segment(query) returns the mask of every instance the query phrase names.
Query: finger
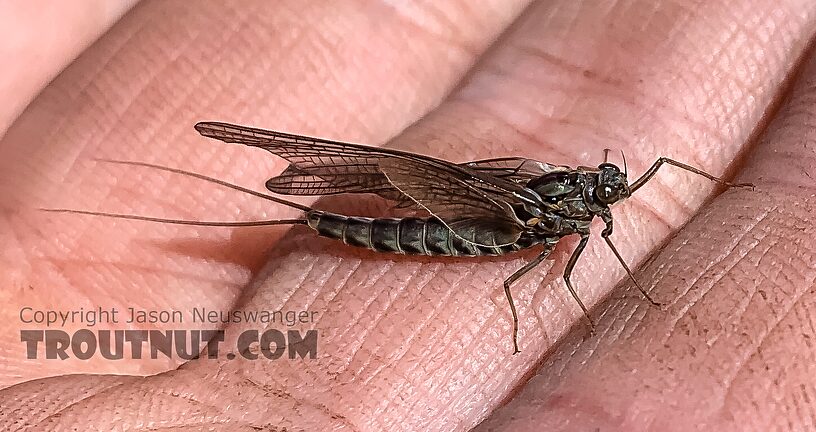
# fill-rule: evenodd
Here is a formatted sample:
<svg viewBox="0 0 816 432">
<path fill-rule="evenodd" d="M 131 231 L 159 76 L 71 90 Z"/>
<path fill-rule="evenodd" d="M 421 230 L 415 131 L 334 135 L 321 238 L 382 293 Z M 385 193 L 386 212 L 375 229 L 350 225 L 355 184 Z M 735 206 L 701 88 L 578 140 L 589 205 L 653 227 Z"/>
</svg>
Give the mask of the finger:
<svg viewBox="0 0 816 432">
<path fill-rule="evenodd" d="M 4 210 L 0 244 L 8 245 L 0 277 L 9 294 L 3 304 L 2 352 L 10 353 L 3 383 L 68 372 L 155 373 L 175 366 L 165 360 L 108 362 L 96 357 L 87 361 L 42 362 L 26 361 L 19 341 L 20 308 L 72 311 L 102 308 L 171 310 L 203 305 L 220 310 L 228 310 L 283 229 L 187 229 L 143 223 L 36 214 L 36 207 L 60 207 L 203 220 L 243 220 L 294 216 L 293 211 L 194 180 L 141 168 L 95 162 L 96 158 L 150 162 L 199 172 L 257 189 L 284 164 L 264 153 L 201 139 L 192 128 L 196 121 L 211 119 L 228 120 L 374 143 L 381 142 L 434 106 L 522 7 L 522 2 L 493 2 L 471 10 L 466 2 L 420 5 L 285 3 L 156 2 L 138 6 L 48 87 L 9 131 L 0 146 L 0 209 Z M 112 328 L 155 328 L 163 323 L 120 323 Z M 80 322 L 63 328 L 68 331 L 86 327 Z"/>
<path fill-rule="evenodd" d="M 610 300 L 600 307 L 599 338 L 584 342 L 572 337 L 555 351 L 515 399 L 475 430 L 543 430 L 566 424 L 577 430 L 767 430 L 777 428 L 807 431 L 815 426 L 810 412 L 816 378 L 813 316 L 816 236 L 813 226 L 816 153 L 812 124 L 816 119 L 816 56 L 811 51 L 791 92 L 751 153 L 738 179 L 755 183 L 757 191 L 739 190 L 728 192 L 701 210 L 644 268 L 639 277 L 650 284 L 653 296 L 670 304 L 661 311 L 632 296 Z"/>
<path fill-rule="evenodd" d="M 0 2 L 0 25 L 4 36 L 0 41 L 0 57 L 6 60 L 0 72 L 0 92 L 3 96 L 3 102 L 0 106 L 0 137 L 36 94 L 82 51 L 103 33 L 135 4 L 135 0 L 112 1 L 87 1 L 78 3 L 10 2 Z"/>
<path fill-rule="evenodd" d="M 705 3 L 704 10 L 676 8 L 670 3 L 646 16 L 565 3 L 535 4 L 442 106 L 388 144 L 459 161 L 492 156 L 522 154 L 558 163 L 596 164 L 606 147 L 621 147 L 637 160 L 630 169 L 643 169 L 657 156 L 668 155 L 720 174 L 748 140 L 806 45 L 814 22 L 797 14 L 803 5 L 793 2 L 771 12 L 758 3 Z M 510 391 L 581 315 L 560 281 L 565 256 L 529 275 L 514 288 L 521 319 L 521 355 L 512 356 L 510 313 L 502 291 L 502 280 L 522 265 L 525 259 L 447 261 L 399 258 L 351 250 L 304 233 L 279 244 L 279 251 L 259 278 L 258 295 L 244 306 L 249 309 L 265 307 L 324 311 L 316 325 L 325 357 L 307 364 L 229 363 L 223 369 L 250 374 L 256 382 L 343 415 L 343 420 L 363 429 L 387 429 L 397 424 L 404 429 L 468 429 L 507 398 Z M 654 198 L 654 208 L 628 204 L 617 208 L 616 242 L 627 258 L 640 258 L 686 220 L 713 188 L 705 181 L 671 172 L 656 182 L 669 180 L 671 188 L 656 183 L 642 190 L 641 203 Z M 603 243 L 597 243 L 580 261 L 572 279 L 585 302 L 592 304 L 625 275 Z M 742 37 L 743 27 L 734 25 L 739 16 L 764 28 L 788 25 L 801 30 L 798 37 Z M 743 81 L 738 72 L 750 66 L 757 57 L 766 59 L 764 68 Z M 667 46 L 682 55 L 663 57 L 652 54 Z M 598 28 L 610 20 L 619 24 L 598 36 Z M 683 31 L 671 30 L 668 24 L 682 22 Z M 340 421 L 326 414 L 327 426 Z M 297 387 L 306 380 L 314 387 Z M 634 5 L 626 11 L 645 10 Z"/>
</svg>

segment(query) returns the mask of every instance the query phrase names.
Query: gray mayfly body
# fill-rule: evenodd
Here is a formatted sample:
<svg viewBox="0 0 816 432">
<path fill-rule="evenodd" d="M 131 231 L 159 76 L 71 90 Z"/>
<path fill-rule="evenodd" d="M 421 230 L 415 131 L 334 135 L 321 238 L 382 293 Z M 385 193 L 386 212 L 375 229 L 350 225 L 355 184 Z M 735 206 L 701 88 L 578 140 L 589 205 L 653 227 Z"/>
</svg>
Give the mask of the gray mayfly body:
<svg viewBox="0 0 816 432">
<path fill-rule="evenodd" d="M 48 211 L 66 212 L 169 223 L 212 226 L 305 225 L 325 237 L 342 240 L 346 244 L 381 252 L 435 256 L 496 256 L 540 246 L 540 254 L 504 280 L 504 288 L 512 313 L 514 354 L 519 352 L 517 340 L 518 318 L 510 288 L 513 283 L 547 258 L 561 238 L 575 233 L 581 237 L 565 267 L 563 277 L 568 289 L 592 327 L 587 309 L 576 293 L 570 279 L 575 264 L 588 243 L 591 221 L 599 216 L 606 226 L 600 234 L 648 302 L 657 304 L 637 282 L 610 239 L 614 225 L 610 206 L 630 196 L 652 178 L 663 164 L 673 165 L 729 187 L 754 187 L 748 183 L 734 184 L 677 161 L 661 157 L 639 178 L 629 184 L 626 170 L 605 161 L 597 167 L 570 168 L 517 157 L 489 159 L 458 164 L 418 154 L 271 131 L 218 122 L 200 122 L 194 128 L 205 137 L 262 148 L 288 161 L 290 165 L 279 175 L 266 181 L 267 190 L 280 195 L 325 195 L 351 193 L 372 193 L 397 203 L 398 207 L 412 207 L 427 211 L 428 217 L 378 218 L 352 217 L 312 208 L 194 173 L 137 162 L 121 162 L 157 168 L 206 180 L 303 211 L 303 218 L 248 222 L 200 222 L 62 209 Z"/>
</svg>

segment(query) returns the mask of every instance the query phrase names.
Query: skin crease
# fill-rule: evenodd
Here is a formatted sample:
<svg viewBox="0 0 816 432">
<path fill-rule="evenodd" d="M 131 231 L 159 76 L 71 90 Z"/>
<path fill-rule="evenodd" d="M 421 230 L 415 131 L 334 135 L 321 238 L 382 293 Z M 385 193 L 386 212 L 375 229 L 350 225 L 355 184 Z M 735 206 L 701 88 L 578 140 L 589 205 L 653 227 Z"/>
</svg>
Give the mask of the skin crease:
<svg viewBox="0 0 816 432">
<path fill-rule="evenodd" d="M 381 5 L 333 10 L 282 4 L 273 13 L 263 6 L 185 8 L 178 2 L 141 3 L 42 92 L 0 142 L 0 193 L 2 258 L 3 380 L 8 387 L 0 393 L 4 429 L 126 428 L 204 427 L 228 430 L 466 430 L 475 427 L 486 430 L 806 429 L 813 426 L 813 287 L 812 230 L 814 155 L 810 129 L 816 65 L 806 67 L 778 114 L 772 108 L 814 32 L 813 2 L 614 2 L 577 4 L 568 1 L 474 9 L 458 3 L 443 10 L 429 6 L 406 10 Z M 573 280 L 598 325 L 595 337 L 587 337 L 578 309 L 566 292 L 559 274 L 576 239 L 565 239 L 552 258 L 513 288 L 521 318 L 521 354 L 510 357 L 510 320 L 500 282 L 532 255 L 499 259 L 447 260 L 379 255 L 318 240 L 304 230 L 190 228 L 37 213 L 32 208 L 50 206 L 207 220 L 244 220 L 295 216 L 295 212 L 198 182 L 151 171 L 94 162 L 91 157 L 136 160 L 189 169 L 253 188 L 286 165 L 261 151 L 203 140 L 190 127 L 197 120 L 221 120 L 372 144 L 381 143 L 427 113 L 387 145 L 458 161 L 505 155 L 523 155 L 556 163 L 596 165 L 605 147 L 626 151 L 630 173 L 640 173 L 659 155 L 671 156 L 719 175 L 730 165 L 740 180 L 756 182 L 759 191 L 729 191 L 702 205 L 714 188 L 706 181 L 668 168 L 630 200 L 615 207 L 615 243 L 632 266 L 659 249 L 636 274 L 665 309 L 652 308 L 626 283 L 614 290 L 624 273 L 597 236 L 579 262 Z M 82 373 L 140 375 L 175 368 L 174 364 L 145 361 L 26 361 L 18 335 L 20 306 L 68 310 L 97 305 L 162 309 L 229 308 L 240 300 L 243 309 L 319 310 L 320 358 L 313 360 L 276 361 L 202 360 L 147 378 Z M 376 205 L 333 199 L 317 203 L 366 215 Z M 743 165 L 732 161 L 753 142 Z M 492 48 L 481 54 L 505 26 L 510 26 Z M 233 324 L 224 347 L 242 329 Z"/>
</svg>

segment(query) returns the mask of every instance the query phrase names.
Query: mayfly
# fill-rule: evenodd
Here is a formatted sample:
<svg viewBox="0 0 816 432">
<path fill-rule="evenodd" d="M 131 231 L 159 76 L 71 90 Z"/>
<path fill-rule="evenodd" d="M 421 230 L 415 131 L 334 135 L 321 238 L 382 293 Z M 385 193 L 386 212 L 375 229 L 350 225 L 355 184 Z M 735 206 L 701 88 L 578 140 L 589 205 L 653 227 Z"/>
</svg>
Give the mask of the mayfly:
<svg viewBox="0 0 816 432">
<path fill-rule="evenodd" d="M 288 161 L 290 165 L 280 174 L 266 181 L 266 189 L 278 195 L 319 195 L 372 193 L 396 203 L 398 207 L 412 207 L 427 212 L 427 217 L 379 218 L 353 217 L 316 209 L 201 175 L 171 168 L 155 167 L 209 181 L 303 211 L 302 218 L 251 222 L 202 222 L 62 209 L 56 211 L 169 223 L 213 226 L 306 225 L 321 236 L 341 240 L 348 245 L 366 248 L 379 252 L 435 256 L 496 256 L 540 246 L 538 255 L 503 281 L 513 320 L 512 338 L 514 353 L 518 353 L 518 317 L 511 291 L 512 284 L 547 258 L 562 237 L 577 234 L 580 240 L 566 263 L 563 276 L 566 286 L 592 328 L 588 311 L 571 284 L 571 274 L 589 239 L 591 221 L 598 216 L 605 224 L 601 236 L 644 297 L 653 304 L 658 305 L 637 281 L 612 242 L 613 222 L 610 206 L 630 196 L 651 179 L 664 164 L 673 165 L 729 187 L 754 187 L 747 183 L 734 184 L 683 163 L 664 157 L 657 159 L 647 171 L 633 182 L 628 182 L 625 161 L 623 170 L 606 160 L 595 168 L 561 166 L 518 157 L 495 158 L 457 164 L 418 154 L 266 130 L 218 122 L 200 122 L 194 127 L 202 136 L 264 149 Z"/>
</svg>

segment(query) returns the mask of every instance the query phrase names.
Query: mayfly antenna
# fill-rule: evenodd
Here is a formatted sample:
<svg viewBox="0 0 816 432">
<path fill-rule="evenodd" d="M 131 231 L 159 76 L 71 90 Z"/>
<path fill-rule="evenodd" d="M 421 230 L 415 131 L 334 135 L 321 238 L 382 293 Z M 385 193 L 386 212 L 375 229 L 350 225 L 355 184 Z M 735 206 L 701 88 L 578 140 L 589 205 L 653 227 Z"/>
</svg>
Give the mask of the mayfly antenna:
<svg viewBox="0 0 816 432">
<path fill-rule="evenodd" d="M 622 149 L 620 150 L 623 162 L 624 168 L 624 175 L 627 176 L 628 174 L 628 170 L 625 155 Z"/>
</svg>

